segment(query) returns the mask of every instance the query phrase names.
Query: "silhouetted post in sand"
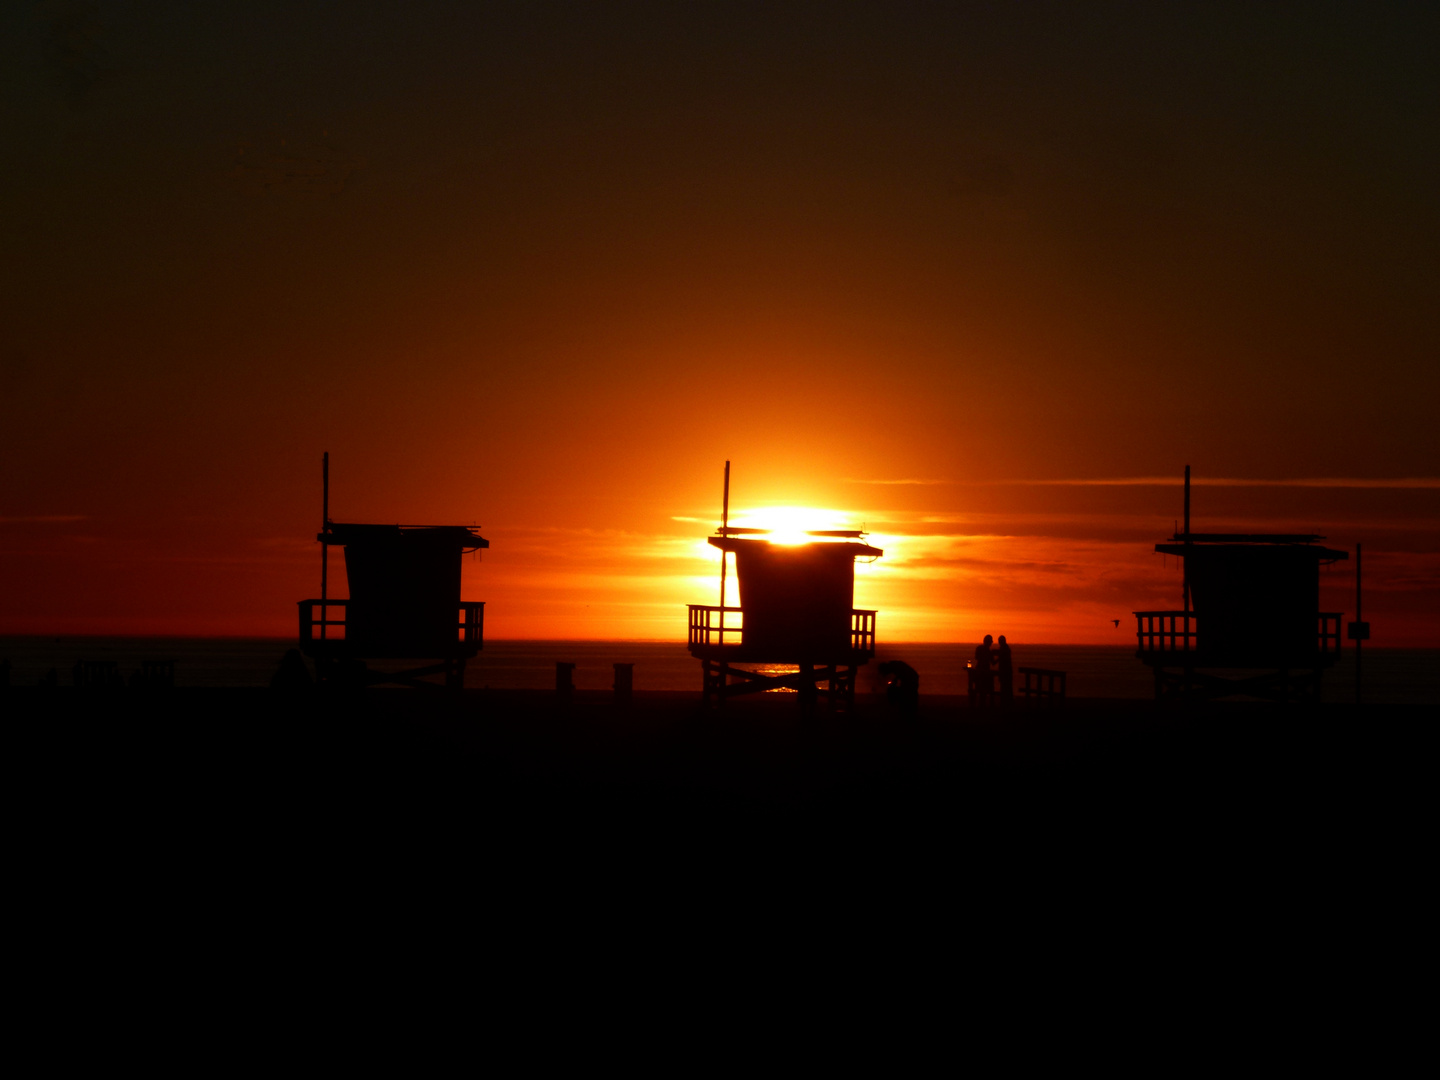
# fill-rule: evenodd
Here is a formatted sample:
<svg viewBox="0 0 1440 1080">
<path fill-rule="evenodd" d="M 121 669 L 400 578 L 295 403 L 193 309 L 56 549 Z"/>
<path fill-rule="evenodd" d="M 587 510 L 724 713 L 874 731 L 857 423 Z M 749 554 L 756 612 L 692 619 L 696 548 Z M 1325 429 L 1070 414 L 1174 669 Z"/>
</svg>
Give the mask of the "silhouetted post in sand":
<svg viewBox="0 0 1440 1080">
<path fill-rule="evenodd" d="M 1362 642 L 1370 638 L 1370 625 L 1363 621 L 1362 594 L 1361 588 L 1362 582 L 1361 562 L 1362 545 L 1357 542 L 1356 549 L 1356 618 L 1348 626 L 1348 635 L 1355 643 L 1355 700 L 1357 705 L 1361 703 L 1362 691 Z"/>
<path fill-rule="evenodd" d="M 633 688 L 633 663 L 613 663 L 614 679 L 613 685 L 614 699 L 617 704 L 628 704 L 631 700 Z"/>
<path fill-rule="evenodd" d="M 556 669 L 555 688 L 558 699 L 569 700 L 573 693 L 574 688 L 573 681 L 573 673 L 576 663 L 556 661 Z"/>
<path fill-rule="evenodd" d="M 1357 627 L 1364 627 L 1363 618 L 1362 593 L 1362 545 L 1357 541 L 1356 580 L 1356 617 Z M 1355 650 L 1356 662 L 1356 703 L 1360 705 L 1362 694 L 1362 648 L 1364 632 L 1356 632 Z"/>
<path fill-rule="evenodd" d="M 322 568 L 320 598 L 321 621 L 320 628 L 320 635 L 322 642 L 326 640 L 329 620 L 327 612 L 328 590 L 328 544 L 322 541 L 321 545 L 322 559 Z M 329 532 L 328 500 L 329 486 L 328 450 L 322 455 L 322 536 Z"/>
</svg>

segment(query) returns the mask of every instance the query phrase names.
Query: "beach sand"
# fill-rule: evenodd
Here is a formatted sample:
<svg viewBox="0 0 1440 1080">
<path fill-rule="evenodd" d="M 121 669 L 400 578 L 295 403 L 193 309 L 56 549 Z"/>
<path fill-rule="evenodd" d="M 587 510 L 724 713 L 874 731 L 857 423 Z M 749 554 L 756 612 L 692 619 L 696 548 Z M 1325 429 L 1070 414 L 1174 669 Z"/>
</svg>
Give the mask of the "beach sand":
<svg viewBox="0 0 1440 1080">
<path fill-rule="evenodd" d="M 970 709 L 962 697 L 926 697 L 911 717 L 876 697 L 861 695 L 853 715 L 802 714 L 794 695 L 768 694 L 706 709 L 694 692 L 637 692 L 627 705 L 603 691 L 580 691 L 566 704 L 549 691 L 466 691 L 460 696 L 382 689 L 338 696 L 193 688 L 156 692 L 10 688 L 3 699 L 14 780 L 37 800 L 81 814 L 102 806 L 115 813 L 148 802 L 162 818 L 252 806 L 259 827 L 266 813 L 346 802 L 360 813 L 395 805 L 510 820 L 519 831 L 616 814 L 640 829 L 664 829 L 676 813 L 722 831 L 730 814 L 822 819 L 829 813 L 905 820 L 913 831 L 973 830 L 977 820 L 995 820 L 1000 831 L 1027 822 L 1063 827 L 1066 820 L 1109 815 L 1136 826 L 1157 813 L 1220 821 L 1280 806 L 1303 807 L 1315 820 L 1347 810 L 1373 817 L 1379 805 L 1402 805 L 1423 795 L 1422 772 L 1433 748 L 1434 716 L 1426 706 L 1279 706 L 1243 702 L 1171 707 L 1138 700 L 1072 699 L 1052 708 Z"/>
<path fill-rule="evenodd" d="M 317 985 L 372 997 L 456 986 L 454 1008 L 495 997 L 520 1018 L 550 1015 L 556 995 L 581 994 L 584 1009 L 694 1009 L 686 993 L 740 993 L 783 1010 L 798 986 L 849 995 L 905 990 L 931 1011 L 952 998 L 935 980 L 1015 993 L 1090 992 L 1125 968 L 1132 989 L 1282 966 L 1285 979 L 1322 986 L 1406 954 L 1428 881 L 1435 723 L 1428 708 L 1231 705 L 1168 709 L 1147 702 L 1076 699 L 1052 710 L 970 711 L 961 698 L 925 697 L 913 718 L 865 697 L 852 716 L 802 715 L 793 695 L 769 695 L 705 710 L 694 692 L 637 693 L 628 706 L 586 690 L 565 705 L 543 691 L 466 691 L 461 697 L 388 689 L 334 697 L 196 688 L 153 694 L 12 688 L 3 697 L 16 925 L 41 952 L 34 979 L 59 1001 L 79 991 L 66 972 L 85 971 L 84 993 L 131 1002 L 138 979 L 165 981 L 169 1014 L 213 1024 L 215 993 L 302 1018 L 318 1007 Z"/>
</svg>

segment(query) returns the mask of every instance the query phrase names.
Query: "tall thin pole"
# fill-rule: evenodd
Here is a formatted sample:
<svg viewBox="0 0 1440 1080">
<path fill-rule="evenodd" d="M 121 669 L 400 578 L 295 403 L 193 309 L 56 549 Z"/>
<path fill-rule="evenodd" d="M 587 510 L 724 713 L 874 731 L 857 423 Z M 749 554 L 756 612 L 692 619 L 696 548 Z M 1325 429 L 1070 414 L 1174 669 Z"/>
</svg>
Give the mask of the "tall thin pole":
<svg viewBox="0 0 1440 1080">
<path fill-rule="evenodd" d="M 1183 536 L 1184 552 L 1182 559 L 1182 594 L 1184 617 L 1184 648 L 1189 649 L 1189 641 L 1191 601 L 1188 578 L 1191 525 L 1191 467 L 1187 464 L 1185 468 L 1184 481 L 1184 532 Z"/>
<path fill-rule="evenodd" d="M 1356 621 L 1357 625 L 1355 639 L 1355 699 L 1358 706 L 1361 702 L 1362 640 L 1363 613 L 1362 606 L 1362 544 L 1357 542 L 1356 549 Z"/>
<path fill-rule="evenodd" d="M 723 489 L 721 538 L 728 537 L 728 513 L 730 470 L 730 462 L 728 459 L 725 464 Z M 721 549 L 722 557 L 720 584 L 721 626 L 723 635 L 725 597 L 726 589 L 726 574 L 728 559 L 728 554 L 723 545 Z"/>
<path fill-rule="evenodd" d="M 321 596 L 321 639 L 325 640 L 328 620 L 327 604 L 328 594 L 328 537 L 327 537 L 329 521 L 328 508 L 329 484 L 329 463 L 327 450 L 322 456 L 322 526 L 321 533 L 322 555 Z"/>
</svg>

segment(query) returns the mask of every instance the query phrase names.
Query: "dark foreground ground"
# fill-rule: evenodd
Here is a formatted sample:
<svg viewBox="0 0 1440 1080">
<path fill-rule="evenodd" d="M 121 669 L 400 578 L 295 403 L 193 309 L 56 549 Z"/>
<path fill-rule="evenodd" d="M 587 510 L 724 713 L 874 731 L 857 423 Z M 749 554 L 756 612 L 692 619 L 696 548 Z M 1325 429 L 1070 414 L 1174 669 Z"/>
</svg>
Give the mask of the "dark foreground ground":
<svg viewBox="0 0 1440 1080">
<path fill-rule="evenodd" d="M 692 957 L 700 941 L 715 965 L 756 949 L 806 949 L 843 968 L 878 952 L 941 974 L 998 952 L 1013 977 L 1077 947 L 1112 958 L 1124 951 L 1176 971 L 1176 949 L 1246 965 L 1284 951 L 1287 980 L 1422 959 L 1434 937 L 1414 930 L 1433 893 L 1436 719 L 1431 708 L 1232 705 L 1166 709 L 1149 703 L 1075 699 L 1051 711 L 977 712 L 952 699 L 925 699 L 915 717 L 864 700 L 853 717 L 801 716 L 792 697 L 773 696 L 704 711 L 694 694 L 639 694 L 627 707 L 584 693 L 565 706 L 544 692 L 467 691 L 461 699 L 384 690 L 347 698 L 285 697 L 266 691 L 177 690 L 163 695 L 22 689 L 2 699 L 12 830 L 11 880 L 35 921 L 90 958 L 122 948 L 128 965 L 192 941 L 197 964 L 221 947 L 235 964 L 289 965 L 297 954 L 329 947 L 356 964 L 398 933 L 426 955 L 520 955 L 531 978 L 602 948 L 608 971 L 653 950 Z"/>
<path fill-rule="evenodd" d="M 694 694 L 643 693 L 621 707 L 606 694 L 579 694 L 567 705 L 544 692 L 468 691 L 460 698 L 381 690 L 348 697 L 282 696 L 269 691 L 180 689 L 163 694 L 22 689 L 2 698 L 10 786 L 31 826 L 76 831 L 133 828 L 135 842 L 172 840 L 203 846 L 250 840 L 276 847 L 465 841 L 459 861 L 559 847 L 677 845 L 689 852 L 733 843 L 768 849 L 920 848 L 939 865 L 967 848 L 1142 843 L 1169 848 L 1207 840 L 1279 858 L 1297 847 L 1360 844 L 1388 847 L 1432 817 L 1436 719 L 1428 707 L 1283 707 L 1246 703 L 1166 708 L 1147 702 L 1073 699 L 1057 709 L 969 710 L 960 699 L 930 698 L 910 717 L 877 700 L 862 700 L 854 716 L 801 715 L 793 696 L 767 695 L 705 710 Z"/>
</svg>

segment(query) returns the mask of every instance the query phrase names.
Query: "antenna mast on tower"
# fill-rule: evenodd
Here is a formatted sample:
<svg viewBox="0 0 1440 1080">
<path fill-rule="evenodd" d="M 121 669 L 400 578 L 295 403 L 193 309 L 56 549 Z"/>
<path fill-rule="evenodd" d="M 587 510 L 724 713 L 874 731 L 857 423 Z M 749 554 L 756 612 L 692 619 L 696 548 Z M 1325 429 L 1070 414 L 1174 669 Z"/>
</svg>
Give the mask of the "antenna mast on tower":
<svg viewBox="0 0 1440 1080">
<path fill-rule="evenodd" d="M 728 459 L 725 464 L 723 489 L 721 537 L 728 535 L 728 514 L 730 463 Z M 721 548 L 722 560 L 720 583 L 720 590 L 721 624 L 723 627 L 723 610 L 725 606 L 726 576 L 728 553 Z"/>
</svg>

